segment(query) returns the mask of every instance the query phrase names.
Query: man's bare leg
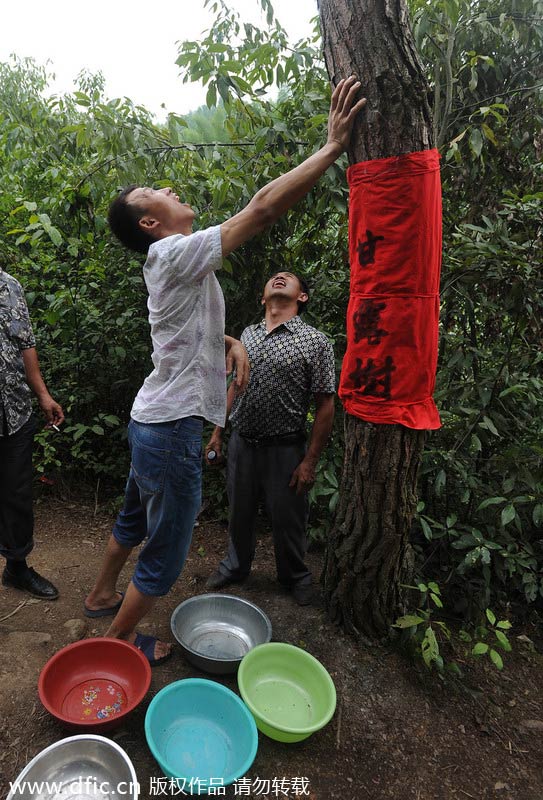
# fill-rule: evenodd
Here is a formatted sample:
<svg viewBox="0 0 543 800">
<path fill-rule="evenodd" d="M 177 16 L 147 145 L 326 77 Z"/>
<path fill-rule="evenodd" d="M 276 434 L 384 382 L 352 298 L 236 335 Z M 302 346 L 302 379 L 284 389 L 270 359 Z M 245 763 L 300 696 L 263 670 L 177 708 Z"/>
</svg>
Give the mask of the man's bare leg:
<svg viewBox="0 0 543 800">
<path fill-rule="evenodd" d="M 107 545 L 105 554 L 94 586 L 85 601 L 85 606 L 90 610 L 102 610 L 117 605 L 121 598 L 121 594 L 115 590 L 118 577 L 125 563 L 133 548 L 120 545 L 112 534 Z"/>
<path fill-rule="evenodd" d="M 106 633 L 106 637 L 125 639 L 133 644 L 136 637 L 135 626 L 153 609 L 158 597 L 142 594 L 131 581 L 129 585 L 121 607 L 114 618 L 110 627 Z M 154 659 L 161 659 L 172 651 L 172 644 L 156 640 Z"/>
</svg>

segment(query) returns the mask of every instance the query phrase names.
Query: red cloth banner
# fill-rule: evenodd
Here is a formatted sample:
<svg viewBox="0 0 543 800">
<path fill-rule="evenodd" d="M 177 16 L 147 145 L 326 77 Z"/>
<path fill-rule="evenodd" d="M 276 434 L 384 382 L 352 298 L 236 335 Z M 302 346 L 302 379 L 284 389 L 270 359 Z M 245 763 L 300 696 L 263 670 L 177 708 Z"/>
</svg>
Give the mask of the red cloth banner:
<svg viewBox="0 0 543 800">
<path fill-rule="evenodd" d="M 438 429 L 441 423 L 433 398 L 437 361 L 440 269 L 441 263 L 441 189 L 438 151 L 434 149 L 359 163 L 349 167 L 347 174 L 350 190 L 349 230 L 350 278 L 350 299 L 347 314 L 347 350 L 343 361 L 339 393 L 346 412 L 369 422 L 383 424 L 401 424 L 412 429 Z"/>
</svg>

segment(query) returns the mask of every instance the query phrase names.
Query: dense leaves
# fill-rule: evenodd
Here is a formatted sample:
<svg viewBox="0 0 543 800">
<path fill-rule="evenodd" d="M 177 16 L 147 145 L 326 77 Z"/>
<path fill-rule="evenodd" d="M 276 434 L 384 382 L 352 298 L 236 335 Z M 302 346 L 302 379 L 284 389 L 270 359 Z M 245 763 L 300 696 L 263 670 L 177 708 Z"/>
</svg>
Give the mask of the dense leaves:
<svg viewBox="0 0 543 800">
<path fill-rule="evenodd" d="M 500 3 L 447 1 L 434 3 L 416 2 L 413 16 L 416 39 L 434 89 L 436 130 L 443 156 L 444 232 L 440 364 L 436 397 L 445 427 L 430 439 L 422 477 L 421 531 L 425 541 L 420 548 L 428 570 L 445 575 L 459 609 L 489 605 L 491 594 L 512 588 L 532 601 L 542 594 L 541 571 L 542 430 L 543 424 L 541 350 L 542 284 L 541 263 L 542 227 L 541 156 L 543 120 L 543 3 L 537 2 Z"/>
<path fill-rule="evenodd" d="M 199 226 L 220 222 L 241 208 L 260 186 L 298 163 L 324 141 L 329 90 L 318 38 L 290 45 L 267 0 L 260 0 L 268 22 L 264 31 L 249 25 L 217 0 L 213 27 L 202 41 L 181 44 L 178 61 L 186 80 L 200 80 L 206 85 L 208 108 L 157 125 L 147 111 L 129 101 L 105 98 L 101 76 L 81 74 L 77 93 L 47 99 L 47 72 L 29 61 L 0 64 L 0 228 L 3 244 L 0 264 L 24 283 L 36 331 L 43 369 L 51 389 L 69 413 L 63 434 L 39 434 L 38 469 L 71 485 L 76 483 L 120 492 L 128 465 L 124 431 L 133 397 L 151 364 L 141 261 L 122 250 L 109 236 L 105 220 L 108 204 L 118 188 L 132 182 L 175 187 L 199 212 Z M 459 612 L 490 606 L 491 598 L 517 595 L 533 601 L 542 593 L 543 474 L 541 212 L 543 2 L 522 0 L 515 3 L 411 0 L 415 36 L 431 84 L 444 185 L 444 249 L 440 359 L 436 397 L 445 425 L 428 439 L 420 487 L 421 499 L 414 539 L 421 574 L 438 580 L 444 599 L 453 598 Z M 313 288 L 307 318 L 333 339 L 339 368 L 344 349 L 348 283 L 345 161 L 341 161 L 327 172 L 314 191 L 267 234 L 259 237 L 229 257 L 220 277 L 227 299 L 227 331 L 236 334 L 260 317 L 260 292 L 269 273 L 284 268 L 304 273 Z M 339 408 L 335 432 L 311 494 L 314 535 L 325 539 L 337 500 L 342 447 L 342 422 Z M 206 479 L 208 504 L 219 517 L 225 508 L 222 476 L 216 473 Z"/>
</svg>

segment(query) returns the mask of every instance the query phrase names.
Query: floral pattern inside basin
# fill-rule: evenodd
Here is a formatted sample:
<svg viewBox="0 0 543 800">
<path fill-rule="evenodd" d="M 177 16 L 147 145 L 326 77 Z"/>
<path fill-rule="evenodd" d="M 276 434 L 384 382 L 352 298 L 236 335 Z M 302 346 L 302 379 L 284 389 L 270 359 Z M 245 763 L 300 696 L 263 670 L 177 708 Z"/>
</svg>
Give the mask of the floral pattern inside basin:
<svg viewBox="0 0 543 800">
<path fill-rule="evenodd" d="M 112 717 L 121 712 L 126 704 L 127 699 L 124 691 L 115 681 L 109 680 L 97 679 L 85 681 L 72 689 L 65 698 L 63 705 L 63 709 L 71 718 L 83 721 L 104 720 Z"/>
</svg>

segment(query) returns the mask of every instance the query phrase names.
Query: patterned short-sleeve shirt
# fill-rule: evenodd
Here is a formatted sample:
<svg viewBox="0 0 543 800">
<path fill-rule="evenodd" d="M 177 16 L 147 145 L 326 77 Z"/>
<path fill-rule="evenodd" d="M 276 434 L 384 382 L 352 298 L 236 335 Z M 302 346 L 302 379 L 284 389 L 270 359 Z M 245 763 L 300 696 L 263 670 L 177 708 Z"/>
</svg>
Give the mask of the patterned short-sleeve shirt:
<svg viewBox="0 0 543 800">
<path fill-rule="evenodd" d="M 287 434 L 304 430 L 312 395 L 319 393 L 330 394 L 335 393 L 335 365 L 332 345 L 323 333 L 303 322 L 298 315 L 268 332 L 264 321 L 246 328 L 240 338 L 248 352 L 251 369 L 249 384 L 244 394 L 234 400 L 230 417 L 231 424 L 243 435 L 255 438 Z"/>
<path fill-rule="evenodd" d="M 22 287 L 17 280 L 0 268 L 0 436 L 13 434 L 19 430 L 29 418 L 32 412 L 31 391 L 27 383 L 21 351 L 35 346 L 35 340 Z"/>
<path fill-rule="evenodd" d="M 194 415 L 203 417 L 216 425 L 224 426 L 226 411 L 226 384 L 224 328 L 225 320 L 224 299 L 220 285 L 214 273 L 222 264 L 221 226 L 214 226 L 188 235 L 176 234 L 154 242 L 150 247 L 143 271 L 148 293 L 149 322 L 151 329 L 153 371 L 149 374 L 135 399 L 131 413 L 133 419 L 142 423 L 164 422 Z"/>
</svg>

